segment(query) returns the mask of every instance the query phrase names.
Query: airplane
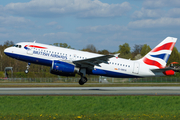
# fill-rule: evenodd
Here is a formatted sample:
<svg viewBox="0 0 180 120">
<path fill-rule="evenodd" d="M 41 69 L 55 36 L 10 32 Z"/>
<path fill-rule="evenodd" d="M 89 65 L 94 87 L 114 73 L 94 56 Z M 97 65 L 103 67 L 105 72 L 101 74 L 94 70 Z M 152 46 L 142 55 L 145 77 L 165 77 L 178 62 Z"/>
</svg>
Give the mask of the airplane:
<svg viewBox="0 0 180 120">
<path fill-rule="evenodd" d="M 79 74 L 81 77 L 78 84 L 82 85 L 85 84 L 87 81 L 86 73 L 87 74 L 105 76 L 109 77 L 122 78 L 133 78 L 152 77 L 157 76 L 174 75 L 175 73 L 172 68 L 165 67 L 170 56 L 174 46 L 178 38 L 171 37 L 167 37 L 153 49 L 142 58 L 138 60 L 132 60 L 128 59 L 118 58 L 118 54 L 112 55 L 104 55 L 71 49 L 70 49 L 49 45 L 33 42 L 22 42 L 18 43 L 11 47 L 5 48 L 4 52 L 6 55 L 15 59 L 27 62 L 27 68 L 25 71 L 26 75 L 29 71 L 30 65 L 31 63 L 48 66 L 50 67 L 50 73 L 57 75 L 66 76 L 75 76 L 75 74 Z"/>
</svg>

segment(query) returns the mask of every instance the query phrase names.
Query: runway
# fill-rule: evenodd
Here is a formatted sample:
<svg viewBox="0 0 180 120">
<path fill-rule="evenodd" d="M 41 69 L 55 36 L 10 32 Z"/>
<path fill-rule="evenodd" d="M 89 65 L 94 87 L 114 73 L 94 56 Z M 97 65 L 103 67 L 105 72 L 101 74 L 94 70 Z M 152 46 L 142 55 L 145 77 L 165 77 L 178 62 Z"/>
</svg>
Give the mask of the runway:
<svg viewBox="0 0 180 120">
<path fill-rule="evenodd" d="M 180 95 L 180 87 L 28 87 L 30 88 L 25 87 L 27 88 L 0 88 L 0 95 L 93 95 L 91 96 L 96 95 Z"/>
</svg>

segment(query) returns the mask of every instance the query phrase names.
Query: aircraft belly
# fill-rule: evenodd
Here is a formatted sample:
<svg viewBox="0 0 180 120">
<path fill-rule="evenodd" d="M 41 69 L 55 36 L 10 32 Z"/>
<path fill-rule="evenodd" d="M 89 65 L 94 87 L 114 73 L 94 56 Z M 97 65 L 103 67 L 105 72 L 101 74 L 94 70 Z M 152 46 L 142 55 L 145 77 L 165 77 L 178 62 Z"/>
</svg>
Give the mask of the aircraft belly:
<svg viewBox="0 0 180 120">
<path fill-rule="evenodd" d="M 113 77 L 126 78 L 135 78 L 139 77 L 139 76 L 126 73 L 114 71 L 103 70 L 107 73 L 106 76 Z"/>
<path fill-rule="evenodd" d="M 134 75 L 130 74 L 130 70 L 126 70 L 126 72 L 123 68 L 123 70 L 119 70 L 107 69 L 108 68 L 104 69 L 106 68 L 96 67 L 95 70 L 93 70 L 92 74 L 96 75 L 100 75 L 109 77 L 113 77 L 126 78 L 135 78 L 140 77 L 138 75 Z M 96 69 L 97 72 L 95 72 Z M 100 74 L 97 74 L 98 73 Z"/>
<path fill-rule="evenodd" d="M 33 55 L 26 55 L 28 54 L 25 55 L 13 53 L 6 53 L 7 55 L 13 58 L 23 61 L 32 63 L 46 65 L 47 66 L 51 66 L 52 64 L 52 60 L 50 60 L 42 58 L 39 57 L 39 58 Z"/>
</svg>

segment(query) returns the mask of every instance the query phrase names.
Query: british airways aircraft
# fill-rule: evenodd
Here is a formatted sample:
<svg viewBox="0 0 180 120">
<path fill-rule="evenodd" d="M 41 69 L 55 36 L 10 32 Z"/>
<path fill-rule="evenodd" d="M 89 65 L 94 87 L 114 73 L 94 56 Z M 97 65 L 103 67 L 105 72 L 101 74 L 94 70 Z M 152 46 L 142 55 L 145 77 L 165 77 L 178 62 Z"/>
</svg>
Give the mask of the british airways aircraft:
<svg viewBox="0 0 180 120">
<path fill-rule="evenodd" d="M 87 82 L 86 74 L 98 75 L 102 76 L 122 78 L 132 78 L 147 77 L 158 76 L 173 75 L 176 73 L 170 68 L 166 68 L 166 64 L 176 42 L 178 38 L 168 37 L 165 39 L 153 49 L 146 55 L 142 58 L 138 60 L 131 60 L 119 58 L 115 55 L 103 55 L 87 52 L 70 49 L 47 45 L 34 42 L 22 42 L 18 43 L 12 47 L 6 48 L 3 52 L 8 56 L 14 58 L 18 60 L 24 61 L 28 63 L 25 73 L 28 73 L 29 68 L 31 63 L 49 66 L 50 68 L 50 73 L 63 76 L 75 76 L 76 73 L 80 75 L 81 77 L 78 84 L 82 85 Z"/>
</svg>

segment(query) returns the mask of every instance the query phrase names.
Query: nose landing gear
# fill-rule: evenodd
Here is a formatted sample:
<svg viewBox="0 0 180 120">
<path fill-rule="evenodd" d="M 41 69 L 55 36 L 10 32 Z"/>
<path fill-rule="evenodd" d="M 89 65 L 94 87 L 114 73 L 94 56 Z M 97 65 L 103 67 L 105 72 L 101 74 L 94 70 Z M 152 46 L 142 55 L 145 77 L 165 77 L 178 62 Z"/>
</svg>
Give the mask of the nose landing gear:
<svg viewBox="0 0 180 120">
<path fill-rule="evenodd" d="M 28 63 L 27 67 L 26 65 L 27 69 L 24 71 L 26 74 L 30 71 L 29 70 L 31 63 Z"/>
</svg>

